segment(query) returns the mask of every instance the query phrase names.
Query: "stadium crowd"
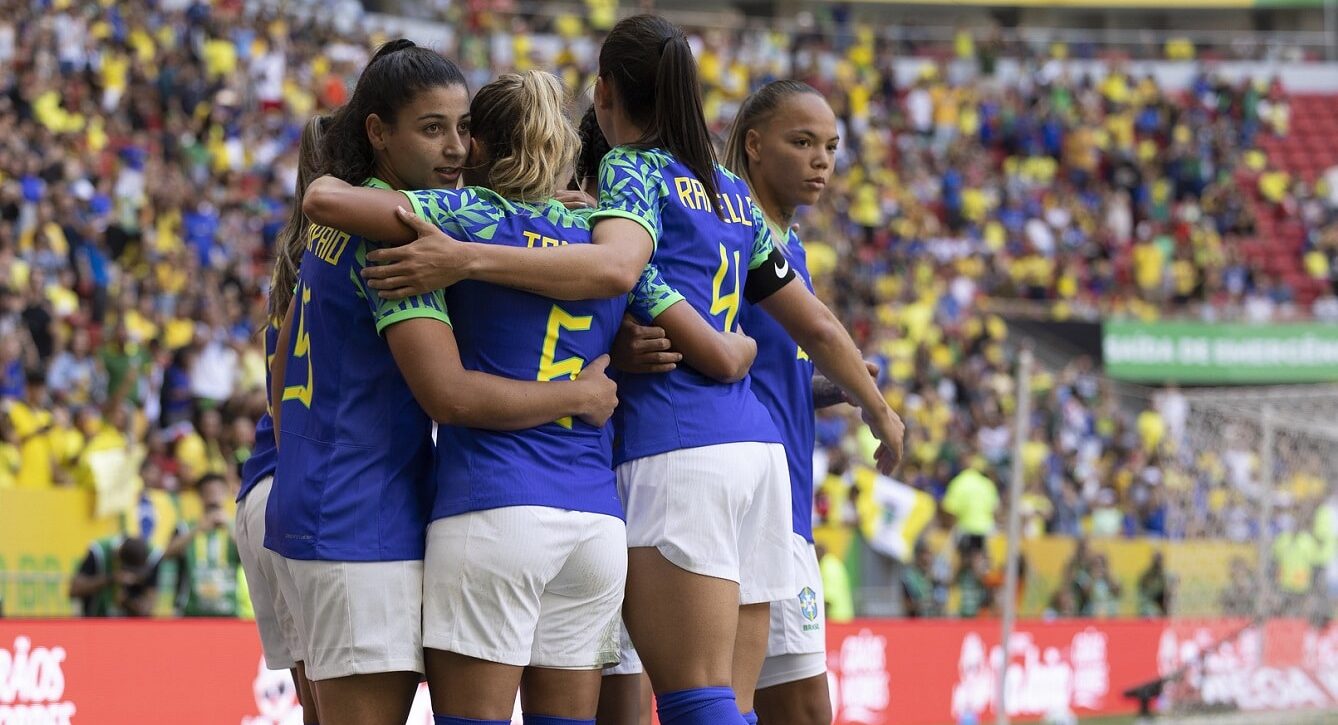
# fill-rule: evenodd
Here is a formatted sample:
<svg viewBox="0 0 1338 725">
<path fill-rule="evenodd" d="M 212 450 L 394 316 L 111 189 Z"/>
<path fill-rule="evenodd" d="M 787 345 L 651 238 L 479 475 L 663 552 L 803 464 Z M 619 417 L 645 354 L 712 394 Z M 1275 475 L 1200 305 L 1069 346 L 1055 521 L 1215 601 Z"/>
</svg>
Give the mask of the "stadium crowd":
<svg viewBox="0 0 1338 725">
<path fill-rule="evenodd" d="M 1288 96 L 1279 81 L 1263 78 L 1235 86 L 1203 73 L 1188 92 L 1169 92 L 1114 65 L 1105 79 L 1074 77 L 1057 59 L 1033 59 L 1021 84 L 1006 87 L 992 78 L 991 54 L 963 41 L 956 63 L 927 63 L 913 84 L 898 86 L 892 68 L 897 48 L 852 25 L 849 33 L 790 38 L 771 33 L 694 32 L 709 121 L 722 133 L 749 90 L 776 77 L 797 77 L 824 92 L 841 120 L 843 138 L 832 186 L 800 220 L 819 294 L 840 314 L 867 355 L 881 364 L 883 389 L 908 424 L 907 457 L 898 477 L 941 501 L 962 476 L 1004 482 L 1012 454 L 1010 415 L 1018 401 L 1000 300 L 1038 303 L 1046 315 L 1338 320 L 1338 183 L 1306 184 L 1271 166 L 1256 141 L 1289 132 Z M 339 106 L 378 38 L 294 17 L 243 12 L 240 3 L 40 4 L 0 1 L 0 482 L 0 487 L 83 486 L 105 490 L 144 485 L 125 515 L 126 532 L 163 542 L 176 525 L 169 499 L 216 474 L 235 486 L 265 403 L 260 327 L 274 238 L 289 211 L 301 124 L 314 112 Z M 1023 504 L 1027 535 L 1251 538 L 1247 496 L 1224 456 L 1186 442 L 1184 396 L 1171 389 L 1137 411 L 1121 401 L 1089 360 L 1036 374 L 1033 436 L 1021 449 L 1028 482 Z M 589 91 L 600 30 L 612 24 L 611 3 L 593 2 L 588 17 L 503 18 L 448 5 L 457 40 L 442 47 L 470 71 L 472 83 L 515 68 L 554 67 L 578 96 Z M 830 474 L 821 485 L 815 516 L 839 526 L 858 523 L 847 474 L 872 452 L 856 416 L 839 411 L 819 417 L 819 438 Z M 1261 215 L 1287 216 L 1304 224 L 1303 270 L 1326 284 L 1313 301 L 1236 250 L 1232 236 L 1255 233 Z M 1315 463 L 1291 471 L 1296 517 L 1313 517 L 1330 491 Z M 144 452 L 135 481 L 107 480 L 97 454 L 131 447 Z M 973 523 L 988 535 L 1003 511 L 997 502 Z M 1333 522 L 1315 532 L 1332 560 Z M 1101 582 L 1100 564 L 1082 565 L 1074 575 Z M 1056 611 L 1080 611 L 1086 604 L 1057 602 Z"/>
</svg>

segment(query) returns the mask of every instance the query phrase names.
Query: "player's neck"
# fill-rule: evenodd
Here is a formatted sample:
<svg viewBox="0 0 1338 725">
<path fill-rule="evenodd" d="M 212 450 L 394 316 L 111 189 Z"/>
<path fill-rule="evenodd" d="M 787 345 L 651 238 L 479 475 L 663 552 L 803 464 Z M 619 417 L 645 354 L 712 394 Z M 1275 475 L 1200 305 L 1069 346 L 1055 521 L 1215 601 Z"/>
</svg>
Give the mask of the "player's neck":
<svg viewBox="0 0 1338 725">
<path fill-rule="evenodd" d="M 614 147 L 637 143 L 646 138 L 647 133 L 645 128 L 634 122 L 624 114 L 616 113 L 611 120 L 612 135 L 606 139 Z"/>
<path fill-rule="evenodd" d="M 759 184 L 753 190 L 756 203 L 763 213 L 774 234 L 788 235 L 788 230 L 793 222 L 796 209 L 783 207 L 769 188 Z"/>
<path fill-rule="evenodd" d="M 391 189 L 398 190 L 403 190 L 407 188 L 405 184 L 383 159 L 378 158 L 373 165 L 373 173 L 376 178 L 388 185 Z"/>
</svg>

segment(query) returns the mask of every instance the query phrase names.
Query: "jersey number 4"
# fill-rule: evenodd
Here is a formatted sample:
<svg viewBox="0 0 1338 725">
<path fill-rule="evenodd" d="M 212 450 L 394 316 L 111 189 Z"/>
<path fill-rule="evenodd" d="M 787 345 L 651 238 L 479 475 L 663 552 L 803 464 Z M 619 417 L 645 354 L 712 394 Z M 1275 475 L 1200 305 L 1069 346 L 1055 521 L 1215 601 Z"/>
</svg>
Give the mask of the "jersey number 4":
<svg viewBox="0 0 1338 725">
<path fill-rule="evenodd" d="M 733 254 L 733 273 L 732 277 L 733 291 L 727 294 L 722 294 L 723 289 L 730 277 L 730 260 L 728 252 L 724 244 L 720 244 L 719 248 L 720 256 L 720 265 L 714 277 L 712 303 L 710 310 L 712 315 L 725 313 L 724 332 L 729 332 L 733 330 L 734 322 L 740 306 L 739 281 L 739 272 L 740 254 L 737 250 Z"/>
<path fill-rule="evenodd" d="M 592 325 L 593 316 L 574 316 L 555 304 L 549 315 L 541 356 L 537 380 L 545 382 L 565 378 L 569 380 L 575 379 L 585 365 L 584 358 L 572 356 L 559 361 L 557 357 L 557 348 L 561 331 L 589 331 Z M 572 429 L 572 417 L 564 417 L 555 422 L 568 429 Z"/>
</svg>

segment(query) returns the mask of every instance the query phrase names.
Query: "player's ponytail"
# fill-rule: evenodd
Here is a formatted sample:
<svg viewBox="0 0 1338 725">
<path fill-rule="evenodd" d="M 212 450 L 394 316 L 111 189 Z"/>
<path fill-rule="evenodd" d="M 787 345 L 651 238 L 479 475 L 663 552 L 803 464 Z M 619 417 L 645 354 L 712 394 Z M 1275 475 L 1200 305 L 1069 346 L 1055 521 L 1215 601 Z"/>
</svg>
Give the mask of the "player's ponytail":
<svg viewBox="0 0 1338 725">
<path fill-rule="evenodd" d="M 525 202 L 542 202 L 553 196 L 561 179 L 568 174 L 579 147 L 579 140 L 566 113 L 566 99 L 560 81 L 550 73 L 532 70 L 519 74 L 507 73 L 480 89 L 471 105 L 471 118 L 474 135 L 487 149 L 490 160 L 487 177 L 489 187 L 505 198 Z"/>
<path fill-rule="evenodd" d="M 291 300 L 305 246 L 306 232 L 309 222 L 302 212 L 302 203 L 306 187 L 316 178 L 321 167 L 321 150 L 324 130 L 329 122 L 329 116 L 314 116 L 306 123 L 300 139 L 298 169 L 292 208 L 288 221 L 278 234 L 275 241 L 275 262 L 271 280 L 270 296 L 266 311 L 267 321 L 276 327 L 280 324 Z"/>
<path fill-rule="evenodd" d="M 630 118 L 646 129 L 645 136 L 634 144 L 643 148 L 662 147 L 690 169 L 705 188 L 715 209 L 718 189 L 715 172 L 716 157 L 705 121 L 696 64 L 687 38 L 681 29 L 661 17 L 649 15 L 638 15 L 621 20 L 609 33 L 600 52 L 599 65 L 601 77 L 612 82 L 615 91 Z"/>
<path fill-rule="evenodd" d="M 411 103 L 420 92 L 435 87 L 467 86 L 465 77 L 456 64 L 433 50 L 417 46 L 407 39 L 396 39 L 381 46 L 364 69 L 348 102 L 338 110 L 326 131 L 323 151 L 325 162 L 324 172 L 351 184 L 361 184 L 374 173 L 375 157 L 365 126 L 367 117 L 375 113 L 385 124 L 393 125 L 400 109 Z"/>
</svg>

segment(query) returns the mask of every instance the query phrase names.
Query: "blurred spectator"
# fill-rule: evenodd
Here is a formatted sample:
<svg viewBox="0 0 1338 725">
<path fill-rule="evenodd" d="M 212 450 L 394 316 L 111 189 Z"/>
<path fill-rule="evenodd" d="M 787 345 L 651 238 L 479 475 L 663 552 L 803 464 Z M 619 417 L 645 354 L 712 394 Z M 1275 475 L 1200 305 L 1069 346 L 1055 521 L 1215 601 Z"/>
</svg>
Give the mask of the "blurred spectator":
<svg viewBox="0 0 1338 725">
<path fill-rule="evenodd" d="M 1073 583 L 1083 615 L 1091 617 L 1110 617 L 1118 615 L 1121 586 L 1109 571 L 1107 558 L 1100 554 L 1094 554 L 1086 567 L 1081 567 L 1075 571 Z"/>
<path fill-rule="evenodd" d="M 977 469 L 978 463 L 960 473 L 949 482 L 941 504 L 942 510 L 952 517 L 959 550 L 964 556 L 983 547 L 986 538 L 994 532 L 1000 501 L 996 484 Z"/>
<path fill-rule="evenodd" d="M 834 554 L 826 550 L 824 546 L 817 544 L 817 550 L 823 586 L 827 620 L 834 623 L 848 622 L 854 618 L 854 606 L 849 574 L 844 563 Z"/>
<path fill-rule="evenodd" d="M 957 599 L 956 616 L 967 618 L 987 615 L 991 613 L 994 606 L 995 589 L 991 581 L 991 568 L 988 553 L 982 548 L 968 550 L 962 556 L 958 571 L 953 580 L 952 585 Z"/>
<path fill-rule="evenodd" d="M 1046 619 L 1071 618 L 1079 616 L 1080 612 L 1074 590 L 1067 586 L 1060 586 L 1053 594 L 1044 614 Z"/>
<path fill-rule="evenodd" d="M 70 597 L 80 600 L 82 616 L 95 617 L 150 616 L 157 592 L 159 562 L 143 539 L 114 535 L 93 542 L 70 584 Z"/>
<path fill-rule="evenodd" d="M 946 593 L 944 586 L 938 580 L 934 572 L 934 554 L 923 542 L 915 548 L 913 561 L 901 571 L 901 589 L 904 602 L 903 609 L 905 616 L 912 617 L 927 618 L 943 616 Z"/>
<path fill-rule="evenodd" d="M 1120 536 L 1123 532 L 1124 512 L 1119 506 L 1118 496 L 1114 488 L 1103 488 L 1098 495 L 1095 506 L 1092 510 L 1090 535 L 1094 538 L 1107 538 Z"/>
<path fill-rule="evenodd" d="M 241 608 L 239 585 L 240 561 L 231 529 L 232 517 L 225 506 L 230 497 L 228 483 L 223 476 L 209 472 L 200 478 L 196 486 L 204 511 L 198 521 L 182 522 L 165 556 L 182 558 L 182 570 L 178 608 L 184 616 L 237 616 Z"/>
<path fill-rule="evenodd" d="M 1338 598 L 1338 483 L 1328 485 L 1325 498 L 1317 505 L 1312 525 L 1313 532 L 1319 546 L 1319 555 L 1318 559 L 1321 563 L 1325 594 L 1331 601 Z"/>
<path fill-rule="evenodd" d="M 1138 615 L 1145 617 L 1164 617 L 1170 613 L 1171 586 L 1165 569 L 1163 553 L 1158 551 L 1153 554 L 1152 560 L 1138 580 Z"/>
<path fill-rule="evenodd" d="M 1276 574 L 1275 581 L 1278 588 L 1280 614 L 1294 616 L 1302 612 L 1316 579 L 1316 568 L 1320 563 L 1320 545 L 1310 530 L 1300 527 L 1294 509 L 1279 516 L 1281 530 L 1274 539 L 1272 548 L 1273 564 Z"/>
<path fill-rule="evenodd" d="M 1258 583 L 1255 575 L 1246 560 L 1240 557 L 1232 557 L 1229 567 L 1229 584 L 1223 589 L 1220 597 L 1219 606 L 1224 616 L 1247 617 L 1256 615 L 1256 604 Z"/>
<path fill-rule="evenodd" d="M 48 409 L 45 375 L 34 371 L 25 375 L 21 400 L 7 399 L 1 401 L 19 450 L 20 465 L 15 477 L 15 484 L 20 487 L 38 489 L 49 488 L 55 483 L 55 456 L 50 435 L 54 418 Z"/>
</svg>

